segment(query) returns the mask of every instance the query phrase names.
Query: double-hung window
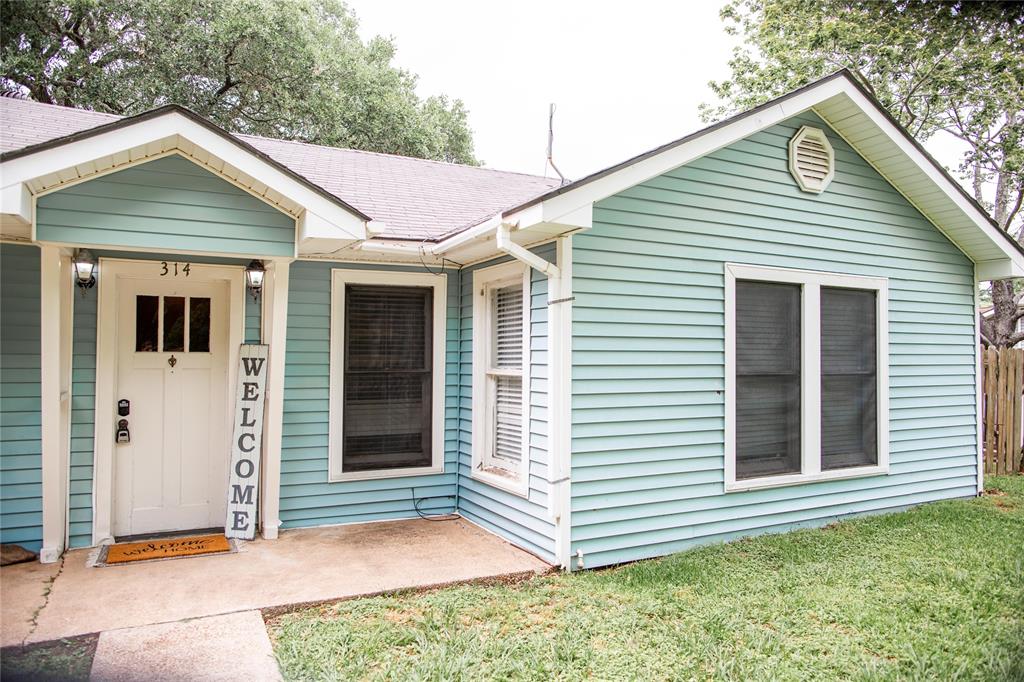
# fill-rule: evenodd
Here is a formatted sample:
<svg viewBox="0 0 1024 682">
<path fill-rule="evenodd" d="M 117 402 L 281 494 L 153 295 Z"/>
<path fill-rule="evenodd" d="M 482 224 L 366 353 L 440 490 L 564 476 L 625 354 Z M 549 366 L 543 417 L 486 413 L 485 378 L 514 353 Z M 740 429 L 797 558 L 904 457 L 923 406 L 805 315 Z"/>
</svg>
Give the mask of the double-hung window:
<svg viewBox="0 0 1024 682">
<path fill-rule="evenodd" d="M 349 480 L 435 473 L 443 470 L 444 357 L 446 276 L 417 273 L 346 270 L 333 270 L 332 281 L 329 455 L 331 480 Z M 316 353 L 302 353 L 314 362 Z"/>
<path fill-rule="evenodd" d="M 476 271 L 473 276 L 474 305 L 473 391 L 473 475 L 494 485 L 522 494 L 527 490 L 528 460 L 529 303 L 529 271 L 521 263 L 513 262 Z"/>
<path fill-rule="evenodd" d="M 888 294 L 887 279 L 733 264 L 725 265 L 726 327 L 726 490 L 740 490 L 886 472 L 888 468 Z"/>
</svg>

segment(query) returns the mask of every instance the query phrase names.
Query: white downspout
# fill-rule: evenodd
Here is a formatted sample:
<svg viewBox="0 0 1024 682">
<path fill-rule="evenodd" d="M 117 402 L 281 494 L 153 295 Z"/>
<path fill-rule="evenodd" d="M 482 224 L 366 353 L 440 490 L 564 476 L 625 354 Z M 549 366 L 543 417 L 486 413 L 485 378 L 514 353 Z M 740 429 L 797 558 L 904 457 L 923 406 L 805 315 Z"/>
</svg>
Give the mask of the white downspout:
<svg viewBox="0 0 1024 682">
<path fill-rule="evenodd" d="M 498 250 L 509 255 L 546 275 L 548 280 L 549 351 L 548 355 L 549 387 L 549 474 L 548 511 L 555 524 L 555 558 L 564 570 L 572 570 L 571 556 L 570 491 L 571 465 L 571 325 L 572 321 L 571 236 L 558 237 L 555 265 L 511 241 L 510 225 L 499 221 L 496 230 L 496 243 Z"/>
</svg>

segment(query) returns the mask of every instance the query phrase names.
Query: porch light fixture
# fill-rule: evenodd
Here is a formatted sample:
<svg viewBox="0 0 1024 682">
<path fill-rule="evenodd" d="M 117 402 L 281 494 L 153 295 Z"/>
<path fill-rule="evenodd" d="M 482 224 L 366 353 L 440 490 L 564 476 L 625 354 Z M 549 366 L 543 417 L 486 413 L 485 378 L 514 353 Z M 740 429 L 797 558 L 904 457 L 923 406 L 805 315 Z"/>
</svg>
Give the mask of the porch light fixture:
<svg viewBox="0 0 1024 682">
<path fill-rule="evenodd" d="M 257 300 L 262 290 L 264 281 L 265 268 L 261 260 L 252 260 L 247 266 L 245 271 L 247 283 L 247 287 L 252 295 L 254 300 Z"/>
<path fill-rule="evenodd" d="M 87 290 L 93 287 L 96 282 L 96 273 L 95 275 L 96 264 L 95 260 L 91 253 L 85 249 L 77 249 L 73 256 L 75 283 L 80 289 L 84 298 Z"/>
</svg>

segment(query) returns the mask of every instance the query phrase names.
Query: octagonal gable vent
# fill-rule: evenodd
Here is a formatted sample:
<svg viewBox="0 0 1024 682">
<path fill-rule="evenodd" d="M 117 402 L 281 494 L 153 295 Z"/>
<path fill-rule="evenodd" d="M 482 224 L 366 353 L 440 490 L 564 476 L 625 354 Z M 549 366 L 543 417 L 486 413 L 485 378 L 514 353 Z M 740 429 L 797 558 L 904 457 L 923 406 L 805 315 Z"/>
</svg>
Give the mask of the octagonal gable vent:
<svg viewBox="0 0 1024 682">
<path fill-rule="evenodd" d="M 825 134 L 821 129 L 807 126 L 803 126 L 789 142 L 789 168 L 798 185 L 804 191 L 817 194 L 823 192 L 834 177 L 834 151 Z"/>
</svg>

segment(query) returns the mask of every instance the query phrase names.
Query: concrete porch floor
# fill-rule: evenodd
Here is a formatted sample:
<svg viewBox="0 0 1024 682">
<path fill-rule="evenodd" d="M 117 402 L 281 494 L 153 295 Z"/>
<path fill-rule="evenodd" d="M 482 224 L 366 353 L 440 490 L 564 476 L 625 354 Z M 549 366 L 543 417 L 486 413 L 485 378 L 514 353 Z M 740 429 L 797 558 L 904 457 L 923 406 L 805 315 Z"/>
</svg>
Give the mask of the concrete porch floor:
<svg viewBox="0 0 1024 682">
<path fill-rule="evenodd" d="M 0 589 L 3 593 L 0 632 L 3 646 L 42 641 L 77 635 L 256 609 L 331 600 L 405 589 L 550 570 L 550 565 L 462 519 L 436 521 L 418 519 L 283 531 L 278 540 L 245 542 L 238 553 L 185 558 L 156 562 L 98 567 L 86 566 L 90 550 L 70 550 L 63 559 L 63 565 L 41 566 L 33 563 L 4 567 L 0 573 Z"/>
</svg>

